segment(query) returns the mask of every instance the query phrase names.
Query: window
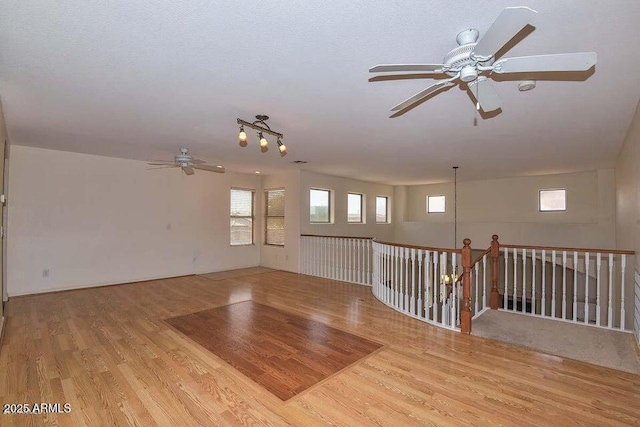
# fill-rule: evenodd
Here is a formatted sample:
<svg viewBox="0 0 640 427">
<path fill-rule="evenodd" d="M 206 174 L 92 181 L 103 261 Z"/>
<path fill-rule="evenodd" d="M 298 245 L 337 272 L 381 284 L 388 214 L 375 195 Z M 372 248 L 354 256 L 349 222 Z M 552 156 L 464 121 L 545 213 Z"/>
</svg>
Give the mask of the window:
<svg viewBox="0 0 640 427">
<path fill-rule="evenodd" d="M 278 189 L 276 190 L 269 190 L 265 191 L 266 216 L 265 225 L 265 243 L 268 245 L 273 245 L 284 246 L 285 238 L 285 218 L 284 214 L 285 198 L 285 189 Z"/>
<path fill-rule="evenodd" d="M 310 222 L 315 223 L 329 223 L 331 219 L 330 210 L 330 190 L 315 189 L 311 188 L 310 191 Z"/>
<path fill-rule="evenodd" d="M 233 246 L 246 245 L 250 245 L 254 243 L 253 238 L 254 192 L 251 190 L 231 189 L 230 196 L 230 244 Z"/>
<path fill-rule="evenodd" d="M 566 189 L 550 189 L 546 190 L 539 190 L 539 211 L 543 212 L 554 211 L 566 211 Z"/>
<path fill-rule="evenodd" d="M 388 223 L 388 198 L 385 196 L 376 196 L 376 223 Z"/>
<path fill-rule="evenodd" d="M 363 202 L 364 196 L 361 194 L 352 193 L 348 193 L 347 200 L 347 223 L 363 223 Z"/>
<path fill-rule="evenodd" d="M 445 195 L 435 195 L 433 196 L 427 196 L 427 213 L 445 213 Z"/>
</svg>

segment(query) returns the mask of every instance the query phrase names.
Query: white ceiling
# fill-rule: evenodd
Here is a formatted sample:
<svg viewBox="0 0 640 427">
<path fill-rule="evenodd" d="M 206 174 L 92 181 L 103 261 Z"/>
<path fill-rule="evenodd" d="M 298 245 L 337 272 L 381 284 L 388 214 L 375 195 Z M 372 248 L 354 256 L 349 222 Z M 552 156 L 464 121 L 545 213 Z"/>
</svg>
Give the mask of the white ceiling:
<svg viewBox="0 0 640 427">
<path fill-rule="evenodd" d="M 162 0 L 106 2 L 71 1 L 5 0 L 0 7 L 0 89 L 11 141 L 15 144 L 136 159 L 169 158 L 182 146 L 190 147 L 193 154 L 237 172 L 260 170 L 266 173 L 299 166 L 289 163 L 298 159 L 310 161 L 304 169 L 392 184 L 424 183 L 451 180 L 451 166 L 459 164 L 461 180 L 612 168 L 640 96 L 640 58 L 637 41 L 640 0 L 544 0 L 515 3 L 508 1 L 258 1 Z M 492 118 L 480 118 L 474 127 L 474 107 L 466 92 L 454 87 L 399 118 L 389 119 L 389 108 L 431 84 L 430 79 L 369 83 L 368 67 L 381 63 L 438 63 L 454 46 L 457 32 L 470 27 L 485 31 L 504 7 L 525 5 L 539 11 L 537 28 L 504 56 L 589 51 L 599 54 L 595 72 L 585 81 L 539 81 L 535 91 L 518 93 L 516 80 L 495 83 L 503 102 L 503 112 Z M 238 147 L 236 117 L 250 120 L 257 114 L 268 114 L 273 129 L 283 133 L 290 155 L 280 159 L 273 140 L 270 152 L 261 154 L 252 132 L 248 148 Z"/>
</svg>

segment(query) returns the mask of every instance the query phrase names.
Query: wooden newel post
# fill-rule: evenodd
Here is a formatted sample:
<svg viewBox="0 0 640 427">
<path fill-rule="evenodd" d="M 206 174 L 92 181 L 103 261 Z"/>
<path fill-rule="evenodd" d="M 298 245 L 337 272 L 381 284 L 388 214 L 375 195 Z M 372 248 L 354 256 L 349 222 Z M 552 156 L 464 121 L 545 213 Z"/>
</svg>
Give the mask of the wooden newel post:
<svg viewBox="0 0 640 427">
<path fill-rule="evenodd" d="M 471 334 L 471 329 L 472 318 L 471 313 L 471 278 L 470 274 L 472 259 L 472 251 L 470 246 L 471 240 L 467 237 L 463 242 L 462 254 L 463 280 L 463 303 L 460 315 L 461 332 L 465 334 Z"/>
<path fill-rule="evenodd" d="M 498 264 L 500 252 L 500 245 L 498 240 L 499 236 L 497 235 L 493 235 L 491 245 L 492 269 L 492 287 L 490 297 L 490 308 L 494 310 L 498 309 L 500 305 L 500 297 L 498 288 L 499 272 L 499 264 Z"/>
</svg>

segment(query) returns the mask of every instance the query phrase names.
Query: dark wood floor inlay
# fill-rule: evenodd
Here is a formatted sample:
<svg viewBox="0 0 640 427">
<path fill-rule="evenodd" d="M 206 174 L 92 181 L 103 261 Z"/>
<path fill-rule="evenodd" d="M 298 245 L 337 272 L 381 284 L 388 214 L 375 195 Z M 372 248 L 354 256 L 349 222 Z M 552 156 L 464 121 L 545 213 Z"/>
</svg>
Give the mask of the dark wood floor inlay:
<svg viewBox="0 0 640 427">
<path fill-rule="evenodd" d="M 172 326 L 215 354 L 281 399 L 285 401 L 380 348 L 380 344 L 331 327 L 319 322 L 291 314 L 275 308 L 250 301 L 246 301 L 165 320 Z"/>
</svg>

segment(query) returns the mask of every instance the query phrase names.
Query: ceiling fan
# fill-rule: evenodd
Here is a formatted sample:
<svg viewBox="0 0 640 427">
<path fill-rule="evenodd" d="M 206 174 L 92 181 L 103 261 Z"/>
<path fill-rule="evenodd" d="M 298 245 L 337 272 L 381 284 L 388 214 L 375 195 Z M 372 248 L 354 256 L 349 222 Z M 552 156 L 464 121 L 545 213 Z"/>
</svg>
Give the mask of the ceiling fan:
<svg viewBox="0 0 640 427">
<path fill-rule="evenodd" d="M 180 148 L 180 154 L 175 156 L 173 161 L 153 160 L 148 162 L 148 165 L 161 166 L 153 169 L 167 168 L 180 167 L 186 175 L 192 175 L 195 173 L 194 169 L 202 170 L 211 172 L 224 173 L 226 169 L 221 165 L 213 166 L 205 165 L 203 160 L 195 159 L 190 155 L 188 154 L 189 150 L 185 148 Z"/>
<path fill-rule="evenodd" d="M 419 78 L 444 78 L 392 108 L 395 113 L 389 117 L 393 118 L 402 115 L 419 105 L 438 92 L 459 84 L 466 84 L 470 95 L 476 102 L 476 108 L 488 112 L 501 108 L 502 102 L 490 80 L 493 74 L 586 71 L 595 65 L 597 58 L 596 52 L 556 54 L 504 58 L 496 60 L 497 53 L 517 34 L 529 25 L 533 26 L 537 12 L 527 7 L 509 7 L 504 9 L 484 35 L 479 39 L 479 31 L 475 29 L 467 29 L 457 35 L 456 40 L 459 46 L 448 53 L 440 64 L 391 64 L 377 65 L 368 70 L 372 73 L 391 72 L 414 72 L 419 74 L 393 74 L 369 78 L 370 82 Z"/>
</svg>

